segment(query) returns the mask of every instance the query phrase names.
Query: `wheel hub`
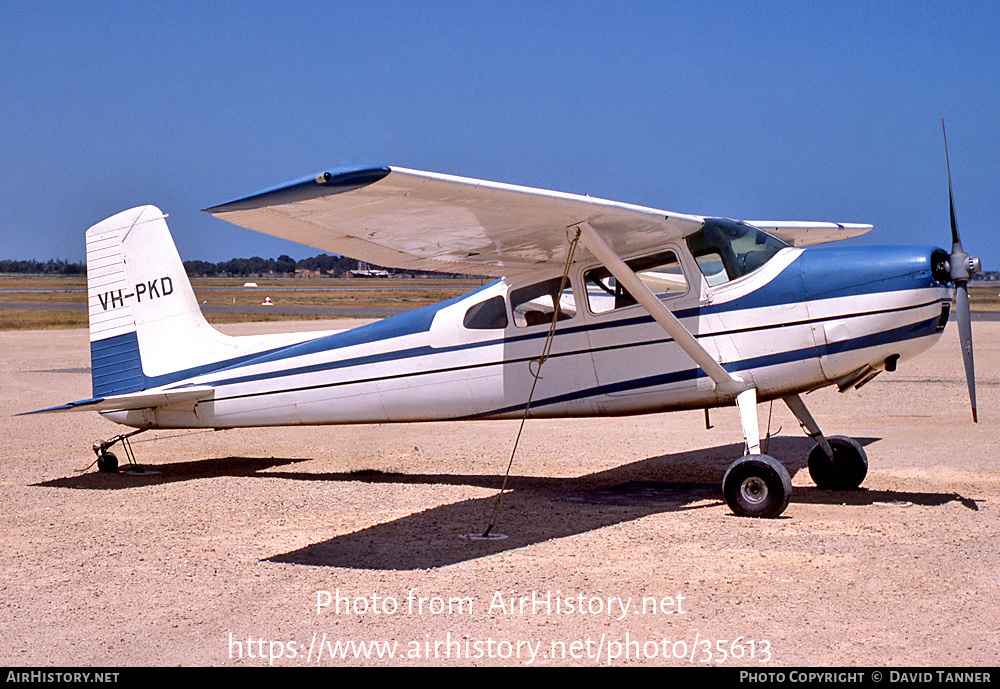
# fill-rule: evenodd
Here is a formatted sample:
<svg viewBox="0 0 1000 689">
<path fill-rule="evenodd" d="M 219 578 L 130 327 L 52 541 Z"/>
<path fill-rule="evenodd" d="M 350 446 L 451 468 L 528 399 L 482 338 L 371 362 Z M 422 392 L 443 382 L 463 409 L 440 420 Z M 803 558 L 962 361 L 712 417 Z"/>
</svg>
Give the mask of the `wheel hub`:
<svg viewBox="0 0 1000 689">
<path fill-rule="evenodd" d="M 742 482 L 740 489 L 741 496 L 749 503 L 755 505 L 762 503 L 767 499 L 768 489 L 766 483 L 761 479 L 757 477 L 749 477 Z"/>
</svg>

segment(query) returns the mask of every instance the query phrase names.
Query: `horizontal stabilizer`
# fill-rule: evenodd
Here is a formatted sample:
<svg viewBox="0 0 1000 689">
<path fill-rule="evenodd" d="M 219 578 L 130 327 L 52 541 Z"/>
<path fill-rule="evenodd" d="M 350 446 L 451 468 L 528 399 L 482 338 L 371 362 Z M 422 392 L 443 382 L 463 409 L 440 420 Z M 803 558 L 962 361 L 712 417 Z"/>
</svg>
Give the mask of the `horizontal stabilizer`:
<svg viewBox="0 0 1000 689">
<path fill-rule="evenodd" d="M 190 386 L 172 390 L 152 390 L 77 401 L 54 407 L 22 413 L 18 415 L 73 411 L 94 411 L 103 412 L 136 410 L 188 403 L 192 406 L 196 402 L 211 395 L 214 390 L 212 386 Z"/>
</svg>

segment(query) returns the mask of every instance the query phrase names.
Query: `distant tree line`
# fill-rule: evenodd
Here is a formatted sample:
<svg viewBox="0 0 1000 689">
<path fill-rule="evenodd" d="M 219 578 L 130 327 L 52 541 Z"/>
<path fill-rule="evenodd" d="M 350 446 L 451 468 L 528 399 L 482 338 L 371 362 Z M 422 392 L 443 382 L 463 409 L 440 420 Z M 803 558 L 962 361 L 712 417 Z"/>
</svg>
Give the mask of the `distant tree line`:
<svg viewBox="0 0 1000 689">
<path fill-rule="evenodd" d="M 55 260 L 51 259 L 47 261 L 29 260 L 20 260 L 0 259 L 0 273 L 33 274 L 39 274 L 63 276 L 86 275 L 86 267 L 84 263 L 71 263 L 61 260 Z"/>
<path fill-rule="evenodd" d="M 188 277 L 240 277 L 293 276 L 299 271 L 333 277 L 343 277 L 359 266 L 358 261 L 352 258 L 321 254 L 314 257 L 302 259 L 297 261 L 286 255 L 281 255 L 277 259 L 256 257 L 248 258 L 236 258 L 216 263 L 198 260 L 185 261 L 183 264 Z M 47 261 L 0 259 L 0 273 L 25 274 L 38 274 L 60 276 L 86 276 L 86 264 L 51 259 Z M 424 274 L 424 271 L 397 270 L 393 271 L 396 275 L 412 276 Z M 437 273 L 438 277 L 460 277 L 452 274 Z M 368 265 L 368 269 L 379 270 L 380 266 Z"/>
<path fill-rule="evenodd" d="M 237 258 L 217 263 L 196 260 L 183 262 L 185 269 L 189 277 L 293 277 L 299 272 L 326 277 L 347 277 L 348 273 L 359 268 L 359 262 L 355 259 L 334 255 L 321 254 L 317 256 L 296 261 L 285 254 L 275 259 L 264 259 L 259 257 L 245 258 Z M 414 277 L 430 275 L 440 278 L 456 278 L 465 276 L 448 273 L 434 273 L 393 268 L 392 273 L 397 276 Z M 366 264 L 368 270 L 384 270 L 381 266 Z"/>
<path fill-rule="evenodd" d="M 256 257 L 248 258 L 236 258 L 216 263 L 197 260 L 183 262 L 185 269 L 189 277 L 254 277 L 271 275 L 284 276 L 293 276 L 298 271 L 318 271 L 321 275 L 340 276 L 344 275 L 349 271 L 357 268 L 359 262 L 349 258 L 321 254 L 317 256 L 296 261 L 287 255 L 281 255 L 277 259 Z"/>
<path fill-rule="evenodd" d="M 297 261 L 286 255 L 265 259 L 258 257 L 233 259 L 216 263 L 198 260 L 185 261 L 184 266 L 188 276 L 197 277 L 230 276 L 237 277 L 274 275 L 293 276 L 297 270 L 317 271 L 324 275 L 344 275 L 350 270 L 357 268 L 358 262 L 354 259 L 321 254 L 318 256 Z M 86 275 L 86 264 L 51 259 L 47 261 L 0 259 L 0 273 L 58 275 L 63 276 Z"/>
</svg>

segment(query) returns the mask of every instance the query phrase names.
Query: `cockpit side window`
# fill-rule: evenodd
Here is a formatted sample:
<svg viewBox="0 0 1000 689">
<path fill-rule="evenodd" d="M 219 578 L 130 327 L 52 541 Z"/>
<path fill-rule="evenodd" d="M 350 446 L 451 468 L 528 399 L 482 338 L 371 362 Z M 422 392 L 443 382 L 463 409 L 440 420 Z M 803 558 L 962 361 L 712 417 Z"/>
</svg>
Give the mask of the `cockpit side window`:
<svg viewBox="0 0 1000 689">
<path fill-rule="evenodd" d="M 706 220 L 702 229 L 687 238 L 688 245 L 709 285 L 714 286 L 736 279 L 757 270 L 787 245 L 779 239 L 745 223 L 725 219 L 711 218 Z"/>
<path fill-rule="evenodd" d="M 554 310 L 558 310 L 557 320 L 562 321 L 573 317 L 577 314 L 570 281 L 567 279 L 565 286 L 561 293 L 559 289 L 563 278 L 554 278 L 543 282 L 515 289 L 510 292 L 511 309 L 515 326 L 522 327 L 551 324 Z"/>
<path fill-rule="evenodd" d="M 659 253 L 626 261 L 629 267 L 646 286 L 661 300 L 672 298 L 686 293 L 689 286 L 675 252 L 670 251 Z M 587 271 L 584 275 L 589 308 L 593 313 L 597 314 L 631 306 L 637 303 L 634 297 L 612 277 L 608 269 L 602 266 Z"/>
<path fill-rule="evenodd" d="M 491 329 L 502 329 L 507 327 L 508 321 L 505 302 L 502 296 L 496 296 L 471 306 L 464 316 L 463 324 L 465 328 L 482 330 Z"/>
</svg>

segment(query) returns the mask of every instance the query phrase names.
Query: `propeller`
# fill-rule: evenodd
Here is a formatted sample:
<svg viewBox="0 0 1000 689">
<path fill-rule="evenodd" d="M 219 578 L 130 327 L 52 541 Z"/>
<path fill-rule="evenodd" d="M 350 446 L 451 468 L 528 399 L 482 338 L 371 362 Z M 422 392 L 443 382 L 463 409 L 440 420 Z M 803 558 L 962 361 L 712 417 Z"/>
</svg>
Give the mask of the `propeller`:
<svg viewBox="0 0 1000 689">
<path fill-rule="evenodd" d="M 978 423 L 976 402 L 970 302 L 968 291 L 968 283 L 971 277 L 981 270 L 980 260 L 969 256 L 964 250 L 960 239 L 953 197 L 944 121 L 942 118 L 942 131 L 944 139 L 948 177 L 951 230 L 952 236 L 952 250 L 948 260 L 949 275 L 956 288 L 955 297 L 960 340 L 963 356 L 973 420 Z"/>
</svg>

